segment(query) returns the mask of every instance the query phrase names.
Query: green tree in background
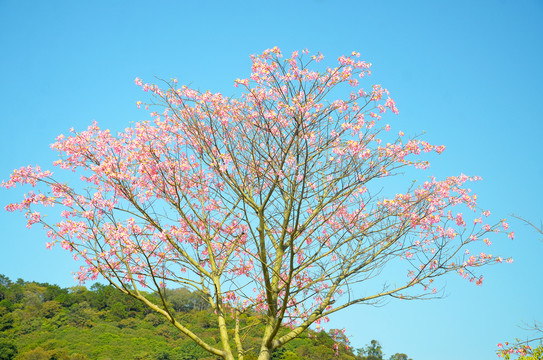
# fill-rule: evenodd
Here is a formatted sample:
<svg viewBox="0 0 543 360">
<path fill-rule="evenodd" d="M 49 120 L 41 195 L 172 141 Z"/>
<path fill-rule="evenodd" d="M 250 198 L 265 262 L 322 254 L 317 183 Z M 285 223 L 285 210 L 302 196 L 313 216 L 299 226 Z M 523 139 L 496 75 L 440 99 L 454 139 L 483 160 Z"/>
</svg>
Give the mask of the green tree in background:
<svg viewBox="0 0 543 360">
<path fill-rule="evenodd" d="M 90 290 L 80 286 L 67 289 L 45 283 L 25 282 L 21 280 L 16 283 L 9 282 L 1 289 L 4 300 L 0 301 L 0 326 L 3 330 L 0 336 L 0 360 L 126 360 L 216 360 L 215 356 L 209 354 L 187 338 L 179 335 L 164 318 L 141 306 L 140 302 L 122 295 L 110 285 L 94 284 Z M 340 330 L 331 330 L 327 332 L 313 332 L 293 341 L 273 354 L 273 360 L 356 360 L 356 356 L 345 345 L 348 341 L 343 337 L 334 335 Z M 176 310 L 175 315 L 188 323 L 209 342 L 216 343 L 217 324 L 213 320 L 214 315 L 211 309 L 200 302 L 201 294 L 184 289 L 168 289 L 166 299 Z M 263 328 L 262 318 L 256 313 L 246 313 L 239 317 L 240 327 L 252 329 L 245 340 L 250 350 L 245 355 L 245 360 L 257 360 L 258 330 Z M 340 345 L 337 357 L 333 349 L 335 343 Z M 144 293 L 152 299 L 153 294 Z"/>
<path fill-rule="evenodd" d="M 4 339 L 0 338 L 0 360 L 10 360 L 14 359 L 18 352 L 15 344 L 12 340 Z"/>
<path fill-rule="evenodd" d="M 406 354 L 401 353 L 397 353 L 393 355 L 392 355 L 389 360 L 413 360 L 406 355 Z"/>
<path fill-rule="evenodd" d="M 383 354 L 382 347 L 378 341 L 376 340 L 371 340 L 370 344 L 368 345 L 363 349 L 359 349 L 359 355 L 361 360 L 383 360 Z"/>
</svg>

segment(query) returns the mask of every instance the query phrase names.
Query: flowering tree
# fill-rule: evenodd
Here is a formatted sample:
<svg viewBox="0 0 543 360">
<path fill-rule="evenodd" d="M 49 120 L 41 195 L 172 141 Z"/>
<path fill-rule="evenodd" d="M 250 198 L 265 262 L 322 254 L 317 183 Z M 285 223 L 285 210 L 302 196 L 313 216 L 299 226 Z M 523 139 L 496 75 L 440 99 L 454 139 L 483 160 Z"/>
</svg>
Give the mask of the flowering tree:
<svg viewBox="0 0 543 360">
<path fill-rule="evenodd" d="M 475 272 L 478 267 L 503 260 L 483 252 L 471 256 L 467 248 L 482 243 L 491 244 L 484 234 L 507 231 L 505 220 L 493 225 L 482 223 L 489 212 L 477 210 L 476 198 L 464 184 L 479 179 L 462 175 L 427 182 L 390 197 L 379 194 L 380 180 L 398 173 L 406 167 L 427 168 L 429 163 L 420 158 L 423 153 L 444 151 L 444 147 L 392 134 L 380 118 L 387 112 L 398 112 L 387 90 L 376 84 L 366 90 L 359 86 L 360 79 L 370 74 L 370 64 L 357 59 L 359 54 L 340 57 L 337 67 L 325 68 L 319 63 L 324 56 L 295 52 L 285 60 L 277 47 L 253 57 L 251 77 L 234 82 L 243 92 L 239 98 L 228 98 L 218 93 L 202 92 L 171 82 L 164 87 L 135 81 L 154 96 L 152 105 L 163 109 L 152 113 L 153 120 L 138 123 L 115 136 L 93 124 L 85 131 L 59 136 L 52 147 L 61 154 L 56 167 L 79 172 L 86 188 L 70 186 L 39 167 L 20 167 L 1 185 L 7 188 L 25 184 L 44 189 L 29 192 L 22 202 L 6 206 L 9 211 L 24 210 L 30 224 L 41 223 L 47 230 L 50 247 L 58 243 L 86 262 L 77 274 L 79 280 L 95 279 L 100 275 L 124 292 L 166 317 L 180 331 L 210 353 L 225 359 L 243 358 L 248 351 L 238 317 L 245 312 L 259 313 L 264 324 L 257 359 L 269 359 L 273 350 L 295 338 L 313 324 L 319 324 L 335 312 L 355 304 L 373 304 L 387 297 L 414 299 L 435 296 L 434 279 L 453 271 L 480 285 L 482 277 Z M 203 339 L 178 318 L 164 297 L 166 286 L 185 286 L 202 293 L 214 311 L 220 334 L 216 344 Z M 50 222 L 34 209 L 38 205 L 63 207 L 59 223 Z M 161 296 L 162 302 L 154 303 L 142 292 L 152 290 Z M 396 278 L 380 279 L 380 272 L 391 267 Z M 474 213 L 470 221 L 460 211 Z M 354 284 L 365 282 L 364 288 Z"/>
<path fill-rule="evenodd" d="M 543 323 L 534 320 L 534 324 L 530 326 L 524 326 L 523 328 L 536 334 L 526 339 L 516 339 L 513 343 L 508 342 L 496 344 L 498 347 L 497 356 L 509 360 L 512 355 L 516 355 L 520 359 L 543 359 Z M 516 218 L 520 220 L 537 232 L 539 235 L 543 235 L 543 222 L 539 226 L 521 217 L 513 215 Z M 534 349 L 533 346 L 537 346 L 540 345 Z"/>
<path fill-rule="evenodd" d="M 507 342 L 498 344 L 498 349 L 497 354 L 500 359 L 502 357 L 506 360 L 510 360 L 512 356 L 517 356 L 517 359 L 523 360 L 526 359 L 531 359 L 538 360 L 543 359 L 543 345 L 539 345 L 535 350 L 530 344 L 534 344 L 537 342 L 541 342 L 541 337 L 533 339 L 525 340 L 516 339 L 514 343 Z"/>
</svg>

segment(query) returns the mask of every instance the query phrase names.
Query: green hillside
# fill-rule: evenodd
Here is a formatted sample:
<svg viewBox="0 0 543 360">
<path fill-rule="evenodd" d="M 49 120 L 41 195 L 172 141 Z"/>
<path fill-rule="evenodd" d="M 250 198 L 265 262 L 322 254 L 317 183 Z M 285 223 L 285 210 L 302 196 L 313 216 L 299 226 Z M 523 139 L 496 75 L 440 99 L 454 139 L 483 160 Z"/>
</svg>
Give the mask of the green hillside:
<svg viewBox="0 0 543 360">
<path fill-rule="evenodd" d="M 65 289 L 46 283 L 26 282 L 20 279 L 15 282 L 0 274 L 0 360 L 106 360 L 168 360 L 217 359 L 200 348 L 160 316 L 154 313 L 139 302 L 122 294 L 113 287 L 97 284 L 88 289 L 82 286 Z M 316 359 L 360 360 L 382 359 L 382 354 L 371 358 L 368 347 L 355 355 L 344 337 L 336 335 L 334 329 L 329 332 L 306 333 L 276 351 L 272 358 L 277 360 Z M 218 330 L 212 313 L 198 295 L 185 289 L 168 290 L 167 299 L 178 314 L 193 331 L 210 343 L 218 344 Z M 255 337 L 246 339 L 252 348 L 246 356 L 248 360 L 256 359 L 256 351 L 260 345 L 257 336 L 263 327 L 257 314 L 249 314 L 241 316 L 240 327 L 253 327 Z M 339 354 L 335 355 L 334 346 L 337 342 Z"/>
</svg>

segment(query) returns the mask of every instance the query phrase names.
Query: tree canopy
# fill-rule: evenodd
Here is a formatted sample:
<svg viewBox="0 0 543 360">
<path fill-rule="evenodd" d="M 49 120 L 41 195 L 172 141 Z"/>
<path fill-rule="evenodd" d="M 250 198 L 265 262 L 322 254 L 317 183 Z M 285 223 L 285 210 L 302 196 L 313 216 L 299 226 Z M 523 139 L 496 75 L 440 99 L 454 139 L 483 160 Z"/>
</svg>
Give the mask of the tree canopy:
<svg viewBox="0 0 543 360">
<path fill-rule="evenodd" d="M 136 83 L 152 95 L 152 121 L 139 122 L 116 135 L 93 124 L 87 130 L 59 136 L 52 146 L 60 155 L 54 166 L 78 173 L 86 188 L 64 182 L 61 177 L 37 166 L 19 168 L 2 185 L 7 188 L 27 184 L 39 188 L 26 194 L 24 201 L 6 206 L 9 211 L 24 210 L 29 226 L 41 222 L 51 240 L 46 246 L 60 245 L 86 262 L 76 276 L 82 281 L 102 276 L 122 292 L 128 294 L 162 316 L 204 350 L 223 359 L 243 359 L 248 350 L 240 320 L 244 313 L 255 312 L 265 317 L 258 354 L 260 360 L 270 359 L 271 354 L 332 314 L 355 304 L 374 304 L 386 298 L 416 299 L 433 297 L 437 291 L 435 279 L 453 271 L 480 285 L 483 279 L 477 268 L 504 260 L 479 249 L 490 242 L 488 234 L 508 231 L 507 222 L 487 223 L 489 211 L 478 208 L 477 198 L 465 185 L 480 178 L 462 174 L 439 180 L 432 177 L 418 185 L 407 180 L 404 191 L 389 195 L 381 192 L 385 179 L 413 168 L 427 169 L 424 153 L 441 153 L 445 147 L 405 136 L 403 132 L 392 133 L 383 119 L 387 112 L 398 113 L 395 102 L 381 85 L 362 86 L 372 65 L 359 59 L 359 53 L 339 57 L 336 67 L 322 67 L 323 55 L 295 52 L 286 59 L 277 47 L 252 56 L 252 71 L 249 78 L 234 81 L 242 93 L 237 98 L 178 85 L 175 79 L 157 86 L 136 78 Z M 175 302 L 168 302 L 168 287 L 190 287 L 213 311 L 220 341 L 216 344 L 196 332 L 174 312 Z M 60 222 L 49 222 L 35 207 L 62 206 Z M 142 291 L 155 291 L 160 300 L 151 301 Z M 390 267 L 396 268 L 392 275 L 379 276 Z M 365 283 L 363 292 L 356 284 Z"/>
</svg>

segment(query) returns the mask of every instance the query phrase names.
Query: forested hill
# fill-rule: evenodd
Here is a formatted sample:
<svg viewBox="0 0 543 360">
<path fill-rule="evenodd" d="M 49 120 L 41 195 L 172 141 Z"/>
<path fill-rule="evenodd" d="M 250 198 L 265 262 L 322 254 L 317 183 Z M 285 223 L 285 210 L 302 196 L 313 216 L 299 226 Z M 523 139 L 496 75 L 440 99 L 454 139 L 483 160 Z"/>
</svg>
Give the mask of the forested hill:
<svg viewBox="0 0 543 360">
<path fill-rule="evenodd" d="M 111 286 L 95 284 L 89 289 L 81 286 L 66 289 L 46 283 L 26 282 L 20 279 L 15 282 L 0 274 L 0 360 L 82 360 L 93 359 L 164 360 L 215 359 L 183 335 L 163 318 L 136 300 L 121 293 Z M 374 343 L 355 355 L 344 338 L 331 335 L 335 333 L 332 329 L 329 334 L 324 332 L 304 334 L 273 354 L 273 359 L 295 360 L 300 359 L 377 360 L 383 359 L 382 350 Z M 196 333 L 211 343 L 218 342 L 218 331 L 208 308 L 199 295 L 184 289 L 175 289 L 167 291 L 167 299 L 183 321 Z M 260 320 L 257 315 L 245 315 L 241 320 L 243 326 L 254 326 L 254 335 L 259 334 Z M 405 354 L 395 354 L 390 359 L 407 360 Z M 335 356 L 334 343 L 338 343 L 339 355 Z M 253 350 L 258 349 L 258 341 L 255 337 Z M 257 359 L 253 354 L 247 354 L 246 359 Z"/>
</svg>

